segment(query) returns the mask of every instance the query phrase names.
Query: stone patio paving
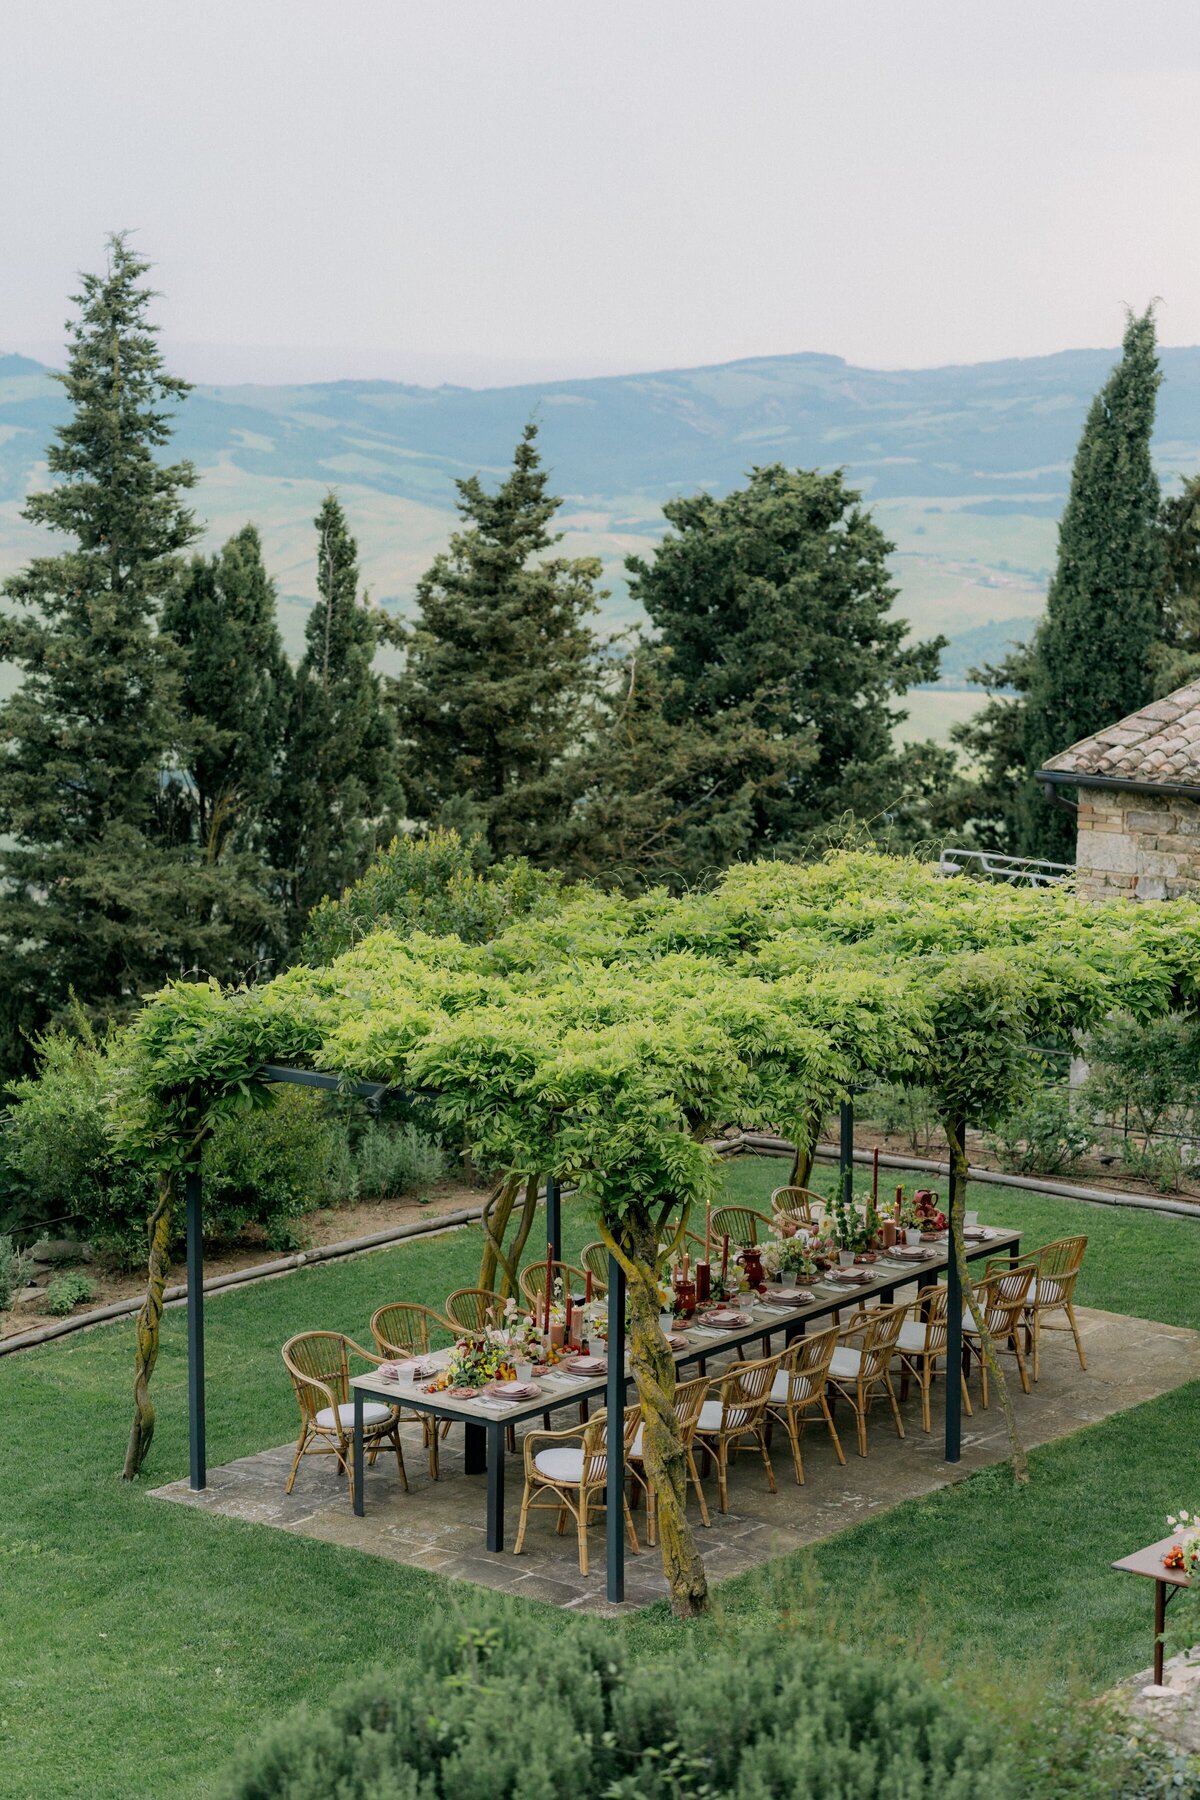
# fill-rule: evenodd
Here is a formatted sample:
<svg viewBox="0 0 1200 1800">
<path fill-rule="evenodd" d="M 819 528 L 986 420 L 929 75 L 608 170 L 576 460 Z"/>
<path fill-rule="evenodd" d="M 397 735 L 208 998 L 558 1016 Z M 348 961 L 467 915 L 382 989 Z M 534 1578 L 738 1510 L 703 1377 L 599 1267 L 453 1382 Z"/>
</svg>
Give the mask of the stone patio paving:
<svg viewBox="0 0 1200 1800">
<path fill-rule="evenodd" d="M 291 1497 L 283 1492 L 294 1444 L 281 1445 L 210 1471 L 208 1489 L 196 1494 L 182 1481 L 155 1490 L 155 1496 L 231 1518 L 273 1527 L 517 1595 L 584 1611 L 612 1612 L 606 1600 L 603 1516 L 592 1527 L 590 1576 L 579 1576 L 573 1533 L 557 1538 L 552 1511 L 533 1514 L 523 1555 L 511 1554 L 523 1481 L 521 1458 L 509 1456 L 506 1471 L 506 1551 L 492 1556 L 485 1549 L 485 1477 L 464 1475 L 461 1431 L 453 1430 L 441 1449 L 441 1480 L 431 1482 L 417 1425 L 404 1431 L 410 1493 L 401 1490 L 393 1455 L 366 1472 L 365 1517 L 355 1518 L 331 1458 L 304 1458 Z M 903 1501 L 925 1495 L 1008 1456 L 1003 1417 L 997 1405 L 981 1413 L 976 1380 L 972 1382 L 975 1418 L 964 1420 L 962 1460 L 955 1468 L 943 1462 L 937 1388 L 931 1437 L 922 1432 L 916 1386 L 902 1409 L 907 1436 L 900 1442 L 885 1406 L 871 1413 L 868 1458 L 855 1454 L 852 1416 L 842 1406 L 838 1421 L 848 1465 L 839 1467 L 824 1428 L 810 1426 L 803 1440 L 806 1484 L 796 1486 L 785 1434 L 776 1429 L 772 1451 L 779 1491 L 770 1495 L 759 1456 L 745 1453 L 731 1470 L 729 1514 L 717 1514 L 715 1475 L 705 1483 L 714 1528 L 701 1530 L 693 1498 L 690 1504 L 710 1580 L 716 1583 L 819 1540 Z M 1012 1382 L 1023 1441 L 1032 1449 L 1200 1377 L 1200 1333 L 1084 1308 L 1079 1314 L 1089 1369 L 1080 1370 L 1069 1336 L 1054 1330 L 1043 1336 L 1041 1380 L 1027 1398 Z M 666 1593 L 658 1552 L 644 1544 L 644 1512 L 636 1513 L 642 1554 L 626 1554 L 626 1611 L 660 1601 Z"/>
</svg>

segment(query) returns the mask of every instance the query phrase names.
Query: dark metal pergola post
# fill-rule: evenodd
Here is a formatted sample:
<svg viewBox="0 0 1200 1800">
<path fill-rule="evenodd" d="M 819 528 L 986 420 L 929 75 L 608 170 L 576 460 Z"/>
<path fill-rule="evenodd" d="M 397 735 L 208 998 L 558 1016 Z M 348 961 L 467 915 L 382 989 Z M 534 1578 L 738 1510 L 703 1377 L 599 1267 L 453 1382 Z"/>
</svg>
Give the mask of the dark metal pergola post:
<svg viewBox="0 0 1200 1800">
<path fill-rule="evenodd" d="M 561 1231 L 561 1192 L 559 1182 L 555 1176 L 547 1175 L 545 1183 L 546 1232 L 548 1250 L 552 1248 L 554 1259 L 560 1261 L 565 1260 Z"/>
<path fill-rule="evenodd" d="M 206 1487 L 203 1271 L 202 1179 L 198 1171 L 190 1170 L 186 1177 L 186 1240 L 189 1441 L 190 1487 L 198 1491 Z"/>
<path fill-rule="evenodd" d="M 853 1191 L 854 1121 L 854 1107 L 852 1097 L 841 1102 L 840 1111 L 839 1188 L 844 1205 L 850 1203 Z"/>
<path fill-rule="evenodd" d="M 960 1222 L 966 1194 L 958 1192 L 954 1157 L 951 1151 L 948 1199 L 950 1230 L 947 1282 L 947 1317 L 945 1439 L 945 1461 L 956 1464 L 961 1458 L 961 1423 L 962 1401 L 961 1389 L 963 1297 L 955 1237 L 956 1224 Z M 960 1120 L 955 1127 L 959 1143 L 965 1146 L 965 1121 Z"/>
<path fill-rule="evenodd" d="M 623 1601 L 625 1540 L 624 1508 L 625 1461 L 624 1454 L 626 1276 L 617 1259 L 610 1253 L 608 1264 L 607 1426 L 606 1552 L 607 1600 L 615 1604 Z"/>
</svg>

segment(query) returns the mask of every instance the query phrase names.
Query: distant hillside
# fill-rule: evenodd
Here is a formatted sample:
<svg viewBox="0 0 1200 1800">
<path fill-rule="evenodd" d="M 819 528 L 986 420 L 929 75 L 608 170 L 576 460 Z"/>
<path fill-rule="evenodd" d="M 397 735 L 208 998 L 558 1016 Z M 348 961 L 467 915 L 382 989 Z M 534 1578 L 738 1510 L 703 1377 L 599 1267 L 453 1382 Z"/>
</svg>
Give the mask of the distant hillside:
<svg viewBox="0 0 1200 1800">
<path fill-rule="evenodd" d="M 404 607 L 417 576 L 451 530 L 455 476 L 503 469 L 523 421 L 535 415 L 563 508 L 568 550 L 601 555 L 612 591 L 611 617 L 628 616 L 622 564 L 631 550 L 646 548 L 662 528 L 662 501 L 702 486 L 727 492 L 755 462 L 847 467 L 897 546 L 894 564 L 902 611 L 921 634 L 942 629 L 952 640 L 943 683 L 961 684 L 967 667 L 1003 653 L 1006 638 L 1026 638 L 1042 605 L 1072 458 L 1086 406 L 1115 359 L 1116 350 L 1092 350 L 990 364 L 891 372 L 856 369 L 834 357 L 808 354 L 751 360 L 715 367 L 487 390 L 425 389 L 384 382 L 198 389 L 181 409 L 173 453 L 191 457 L 203 473 L 195 503 L 216 542 L 249 517 L 259 522 L 285 604 L 285 630 L 294 651 L 314 589 L 311 521 L 326 487 L 337 486 L 359 537 L 365 571 L 377 600 Z M 45 473 L 38 466 L 51 430 L 63 414 L 63 396 L 40 363 L 0 356 L 0 574 L 34 552 L 38 537 L 17 518 L 21 498 Z M 1165 479 L 1200 469 L 1200 347 L 1164 351 L 1156 454 Z"/>
</svg>

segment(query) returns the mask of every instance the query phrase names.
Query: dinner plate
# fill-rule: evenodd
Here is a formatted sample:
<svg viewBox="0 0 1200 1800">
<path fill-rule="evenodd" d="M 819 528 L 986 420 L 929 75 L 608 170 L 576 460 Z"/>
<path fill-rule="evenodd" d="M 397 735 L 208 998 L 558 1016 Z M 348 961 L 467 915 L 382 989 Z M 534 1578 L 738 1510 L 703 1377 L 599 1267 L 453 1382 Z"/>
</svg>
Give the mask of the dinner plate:
<svg viewBox="0 0 1200 1800">
<path fill-rule="evenodd" d="M 606 1358 L 588 1355 L 575 1357 L 567 1361 L 564 1366 L 574 1373 L 583 1374 L 599 1375 L 607 1372 L 608 1363 Z"/>
</svg>

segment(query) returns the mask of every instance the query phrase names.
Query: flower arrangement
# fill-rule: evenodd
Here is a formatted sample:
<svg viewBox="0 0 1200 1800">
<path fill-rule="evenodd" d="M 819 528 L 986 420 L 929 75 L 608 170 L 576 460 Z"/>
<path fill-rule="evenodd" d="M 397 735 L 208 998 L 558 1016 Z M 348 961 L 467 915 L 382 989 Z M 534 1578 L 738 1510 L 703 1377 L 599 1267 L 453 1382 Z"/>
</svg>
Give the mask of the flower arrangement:
<svg viewBox="0 0 1200 1800">
<path fill-rule="evenodd" d="M 1178 1540 L 1163 1556 L 1162 1560 L 1165 1567 L 1181 1571 L 1193 1577 L 1200 1571 L 1200 1512 L 1184 1510 L 1177 1515 L 1168 1515 L 1167 1520 L 1168 1527 L 1178 1534 Z"/>
<path fill-rule="evenodd" d="M 840 1192 L 835 1194 L 832 1204 L 832 1235 L 839 1250 L 861 1253 L 870 1248 L 881 1226 L 881 1220 L 870 1191 L 856 1196 L 857 1204 L 850 1202 Z"/>
<path fill-rule="evenodd" d="M 807 1246 L 810 1259 L 816 1269 L 827 1267 L 837 1262 L 839 1245 L 831 1232 L 824 1232 L 811 1239 Z"/>
<path fill-rule="evenodd" d="M 508 1348 L 520 1360 L 536 1360 L 540 1355 L 544 1334 L 531 1313 L 523 1312 L 514 1297 L 509 1297 L 505 1302 L 501 1326 L 487 1334 L 493 1341 Z"/>
<path fill-rule="evenodd" d="M 761 1247 L 761 1258 L 764 1269 L 770 1276 L 776 1277 L 784 1273 L 793 1273 L 803 1277 L 811 1277 L 815 1270 L 815 1264 L 807 1242 L 795 1236 L 783 1236 L 767 1240 Z"/>
<path fill-rule="evenodd" d="M 438 1389 L 481 1387 L 498 1378 L 515 1379 L 514 1360 L 509 1346 L 501 1341 L 501 1334 L 485 1332 L 468 1336 L 456 1342 L 445 1369 L 434 1384 Z"/>
</svg>

